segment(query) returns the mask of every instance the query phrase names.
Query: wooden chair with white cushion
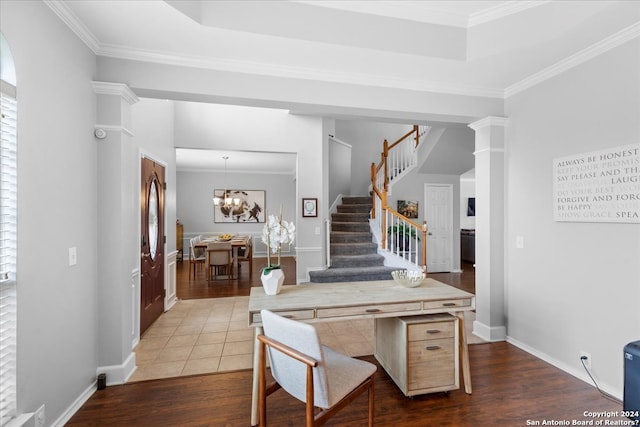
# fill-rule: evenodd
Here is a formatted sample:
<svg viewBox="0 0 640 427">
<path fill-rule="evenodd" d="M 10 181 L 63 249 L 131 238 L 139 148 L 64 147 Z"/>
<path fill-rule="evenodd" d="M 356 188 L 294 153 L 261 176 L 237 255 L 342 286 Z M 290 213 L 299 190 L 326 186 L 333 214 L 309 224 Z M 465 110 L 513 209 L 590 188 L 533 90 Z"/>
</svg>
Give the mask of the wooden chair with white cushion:
<svg viewBox="0 0 640 427">
<path fill-rule="evenodd" d="M 252 275 L 252 263 L 253 265 L 252 256 L 252 240 L 251 235 L 247 240 L 247 245 L 239 249 L 238 254 L 238 267 L 241 267 L 241 262 L 246 261 L 249 266 L 249 277 L 253 276 Z"/>
<path fill-rule="evenodd" d="M 206 263 L 208 270 L 207 276 L 208 280 L 224 274 L 226 274 L 230 282 L 232 276 L 233 250 L 230 242 L 209 242 L 207 245 Z"/>
<path fill-rule="evenodd" d="M 206 260 L 206 256 L 204 248 L 197 248 L 194 246 L 198 243 L 195 237 L 190 239 L 190 243 L 189 252 L 190 250 L 189 259 L 190 264 L 189 269 L 189 278 L 191 278 L 191 271 L 193 268 L 194 279 L 196 272 L 196 268 L 198 264 L 204 265 Z"/>
<path fill-rule="evenodd" d="M 362 393 L 368 390 L 368 426 L 373 427 L 374 401 L 374 377 L 377 368 L 374 364 L 344 355 L 321 344 L 317 331 L 312 325 L 285 318 L 267 310 L 261 310 L 261 316 L 264 333 L 259 335 L 259 404 L 260 426 L 266 426 L 266 397 L 281 387 L 295 398 L 306 403 L 306 427 L 322 425 L 332 416 Z M 266 381 L 266 356 L 268 352 L 271 372 L 275 382 L 267 386 Z M 322 409 L 316 414 L 315 407 Z"/>
</svg>

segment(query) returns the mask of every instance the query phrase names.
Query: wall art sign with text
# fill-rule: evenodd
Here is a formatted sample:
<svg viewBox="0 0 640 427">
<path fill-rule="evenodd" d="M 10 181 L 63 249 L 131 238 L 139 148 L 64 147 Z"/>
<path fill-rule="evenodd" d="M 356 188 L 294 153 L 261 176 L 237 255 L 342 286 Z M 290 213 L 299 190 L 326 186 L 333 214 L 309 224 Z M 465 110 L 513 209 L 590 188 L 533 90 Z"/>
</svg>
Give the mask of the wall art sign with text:
<svg viewBox="0 0 640 427">
<path fill-rule="evenodd" d="M 553 159 L 554 201 L 554 221 L 580 222 L 640 223 L 640 143 Z"/>
</svg>

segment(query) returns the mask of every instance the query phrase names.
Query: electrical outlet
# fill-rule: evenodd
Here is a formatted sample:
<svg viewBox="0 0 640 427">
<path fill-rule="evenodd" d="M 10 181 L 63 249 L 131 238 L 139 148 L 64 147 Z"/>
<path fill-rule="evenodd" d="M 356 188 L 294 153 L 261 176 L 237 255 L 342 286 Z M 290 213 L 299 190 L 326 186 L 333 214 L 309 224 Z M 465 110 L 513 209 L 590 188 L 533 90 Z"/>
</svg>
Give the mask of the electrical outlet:
<svg viewBox="0 0 640 427">
<path fill-rule="evenodd" d="M 591 369 L 592 361 L 591 354 L 584 351 L 581 351 L 580 354 L 580 358 L 583 362 L 585 366 L 589 369 Z"/>
<path fill-rule="evenodd" d="M 43 405 L 35 412 L 34 421 L 34 427 L 45 427 L 45 405 Z"/>
</svg>

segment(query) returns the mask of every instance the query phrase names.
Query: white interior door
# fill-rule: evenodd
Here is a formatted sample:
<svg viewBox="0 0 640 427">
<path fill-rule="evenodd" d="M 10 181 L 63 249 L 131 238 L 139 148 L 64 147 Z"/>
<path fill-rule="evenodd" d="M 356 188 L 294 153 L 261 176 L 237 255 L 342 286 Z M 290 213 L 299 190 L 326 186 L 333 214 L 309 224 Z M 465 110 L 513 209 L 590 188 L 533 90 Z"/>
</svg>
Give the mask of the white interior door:
<svg viewBox="0 0 640 427">
<path fill-rule="evenodd" d="M 450 184 L 425 184 L 425 219 L 427 222 L 428 231 L 427 236 L 427 270 L 429 273 L 440 272 L 447 272 L 452 271 L 453 259 L 453 186 Z"/>
</svg>

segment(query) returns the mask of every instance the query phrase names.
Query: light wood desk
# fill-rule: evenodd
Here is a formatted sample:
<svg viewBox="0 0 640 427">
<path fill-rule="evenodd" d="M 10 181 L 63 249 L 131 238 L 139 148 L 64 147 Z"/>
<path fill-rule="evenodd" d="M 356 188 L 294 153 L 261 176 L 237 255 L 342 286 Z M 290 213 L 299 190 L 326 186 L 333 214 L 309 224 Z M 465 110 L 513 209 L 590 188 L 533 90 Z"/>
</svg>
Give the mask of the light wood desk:
<svg viewBox="0 0 640 427">
<path fill-rule="evenodd" d="M 255 328 L 255 336 L 262 333 L 260 310 L 266 309 L 290 318 L 309 323 L 372 318 L 407 316 L 436 313 L 452 313 L 459 318 L 460 355 L 465 392 L 471 394 L 472 390 L 468 351 L 464 323 L 464 312 L 475 309 L 475 299 L 474 295 L 427 277 L 423 284 L 415 288 L 407 288 L 397 284 L 393 280 L 339 283 L 309 284 L 284 286 L 280 294 L 273 296 L 266 295 L 262 287 L 252 287 L 250 295 L 248 313 L 250 326 Z M 251 426 L 258 425 L 258 339 L 254 342 L 252 403 Z"/>
</svg>

